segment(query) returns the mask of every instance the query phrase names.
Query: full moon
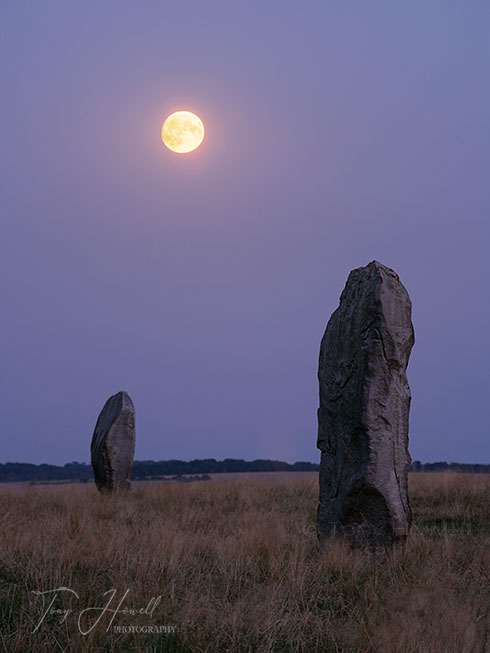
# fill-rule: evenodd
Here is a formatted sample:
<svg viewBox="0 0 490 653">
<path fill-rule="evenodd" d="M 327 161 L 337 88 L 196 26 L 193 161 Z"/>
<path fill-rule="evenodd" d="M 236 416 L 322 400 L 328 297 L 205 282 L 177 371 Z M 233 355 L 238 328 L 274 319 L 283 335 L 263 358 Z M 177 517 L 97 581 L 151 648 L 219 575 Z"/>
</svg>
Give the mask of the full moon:
<svg viewBox="0 0 490 653">
<path fill-rule="evenodd" d="M 196 149 L 202 142 L 204 138 L 204 126 L 200 118 L 192 112 L 184 111 L 178 111 L 169 115 L 163 123 L 161 135 L 163 142 L 167 148 L 176 153 L 187 153 Z"/>
</svg>

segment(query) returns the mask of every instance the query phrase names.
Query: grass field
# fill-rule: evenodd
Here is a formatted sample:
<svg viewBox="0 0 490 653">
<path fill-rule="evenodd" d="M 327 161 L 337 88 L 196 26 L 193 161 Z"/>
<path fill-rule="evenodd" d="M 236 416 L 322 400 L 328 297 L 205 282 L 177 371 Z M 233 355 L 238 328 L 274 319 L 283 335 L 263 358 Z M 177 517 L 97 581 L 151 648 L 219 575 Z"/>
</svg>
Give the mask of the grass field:
<svg viewBox="0 0 490 653">
<path fill-rule="evenodd" d="M 450 653 L 490 651 L 490 475 L 411 474 L 409 486 L 415 521 L 404 553 L 382 565 L 372 563 L 335 540 L 319 551 L 314 523 L 318 493 L 316 474 L 279 473 L 272 475 L 243 475 L 190 483 L 134 483 L 129 496 L 100 496 L 92 484 L 53 486 L 3 485 L 0 490 L 2 544 L 0 550 L 1 650 L 10 652 L 99 651 L 232 651 L 360 651 Z"/>
</svg>

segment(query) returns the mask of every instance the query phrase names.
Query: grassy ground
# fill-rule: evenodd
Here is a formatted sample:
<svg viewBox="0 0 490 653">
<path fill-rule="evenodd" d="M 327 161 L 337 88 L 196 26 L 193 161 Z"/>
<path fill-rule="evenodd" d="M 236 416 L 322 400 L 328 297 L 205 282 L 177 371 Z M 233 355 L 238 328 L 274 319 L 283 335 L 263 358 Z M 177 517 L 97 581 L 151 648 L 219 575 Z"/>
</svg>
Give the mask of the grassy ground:
<svg viewBox="0 0 490 653">
<path fill-rule="evenodd" d="M 406 549 L 398 558 L 381 565 L 369 562 L 335 541 L 320 552 L 316 537 L 317 474 L 299 476 L 292 473 L 267 478 L 250 476 L 226 480 L 189 483 L 135 483 L 128 497 L 100 496 L 93 485 L 0 487 L 2 545 L 0 549 L 0 649 L 7 652 L 100 651 L 208 651 L 212 653 L 250 651 L 412 651 L 449 653 L 490 651 L 490 475 L 411 474 L 410 494 L 415 520 Z M 108 607 L 115 610 L 121 601 L 120 612 L 95 611 L 108 603 L 111 588 L 117 591 Z M 143 632 L 151 627 L 166 627 L 171 633 Z M 124 614 L 122 610 L 146 609 L 147 614 Z M 33 592 L 69 588 L 40 596 Z M 116 632 L 121 626 L 141 632 Z M 53 610 L 72 610 L 67 616 Z M 51 610 L 42 618 L 55 594 Z"/>
</svg>

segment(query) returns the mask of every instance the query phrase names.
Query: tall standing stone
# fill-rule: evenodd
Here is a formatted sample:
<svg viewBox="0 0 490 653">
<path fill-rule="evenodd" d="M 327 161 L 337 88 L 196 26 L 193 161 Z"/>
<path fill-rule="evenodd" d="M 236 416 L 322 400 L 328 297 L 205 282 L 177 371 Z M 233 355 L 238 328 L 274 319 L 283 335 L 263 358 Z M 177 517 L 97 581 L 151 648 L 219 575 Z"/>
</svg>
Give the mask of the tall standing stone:
<svg viewBox="0 0 490 653">
<path fill-rule="evenodd" d="M 133 461 L 135 444 L 135 413 L 134 406 L 127 392 L 118 392 L 107 400 L 97 420 L 91 444 L 91 459 L 97 488 L 101 491 L 128 490 L 130 486 L 130 479 Z"/>
<path fill-rule="evenodd" d="M 411 397 L 406 370 L 414 339 L 409 295 L 395 272 L 375 260 L 365 267 L 353 270 L 349 276 L 337 309 L 331 316 L 321 343 L 318 374 L 320 390 L 320 406 L 318 412 L 318 447 L 321 451 L 320 480 L 320 496 L 317 519 L 320 542 L 334 533 L 346 536 L 353 546 L 365 548 L 380 559 L 397 544 L 404 541 L 408 533 L 412 519 L 407 490 L 410 459 L 408 448 L 409 409 Z"/>
</svg>

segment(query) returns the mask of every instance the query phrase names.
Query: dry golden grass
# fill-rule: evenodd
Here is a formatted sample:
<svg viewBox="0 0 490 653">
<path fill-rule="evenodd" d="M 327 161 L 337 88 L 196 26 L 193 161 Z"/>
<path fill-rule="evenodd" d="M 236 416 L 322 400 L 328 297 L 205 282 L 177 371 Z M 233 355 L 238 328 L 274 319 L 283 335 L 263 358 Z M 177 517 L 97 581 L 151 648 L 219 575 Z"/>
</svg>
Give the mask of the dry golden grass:
<svg viewBox="0 0 490 653">
<path fill-rule="evenodd" d="M 52 651 L 278 651 L 411 651 L 453 653 L 490 650 L 489 616 L 490 612 L 490 476 L 443 474 L 411 474 L 410 493 L 415 520 L 406 549 L 398 558 L 381 565 L 367 561 L 335 540 L 320 552 L 316 539 L 315 515 L 318 490 L 316 474 L 298 476 L 294 474 L 275 475 L 275 481 L 258 477 L 189 483 L 136 483 L 127 497 L 100 496 L 93 485 L 1 486 L 1 643 L 3 651 L 35 652 Z M 85 636 L 78 631 L 77 619 L 81 609 L 104 605 L 109 597 L 102 594 L 113 588 L 118 592 L 111 607 L 130 589 L 122 608 L 143 608 L 152 597 L 162 596 L 152 616 L 116 614 L 113 626 L 176 626 L 174 634 L 106 632 L 111 615 L 104 613 L 99 623 Z M 33 632 L 42 614 L 42 598 L 31 593 L 63 587 L 72 588 L 81 598 L 73 600 L 64 591 L 52 608 L 74 610 L 62 624 L 60 614 L 48 614 L 37 631 Z"/>
</svg>

